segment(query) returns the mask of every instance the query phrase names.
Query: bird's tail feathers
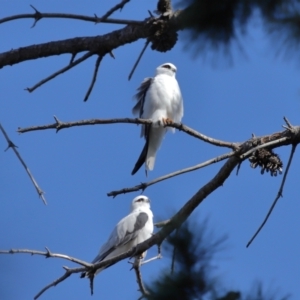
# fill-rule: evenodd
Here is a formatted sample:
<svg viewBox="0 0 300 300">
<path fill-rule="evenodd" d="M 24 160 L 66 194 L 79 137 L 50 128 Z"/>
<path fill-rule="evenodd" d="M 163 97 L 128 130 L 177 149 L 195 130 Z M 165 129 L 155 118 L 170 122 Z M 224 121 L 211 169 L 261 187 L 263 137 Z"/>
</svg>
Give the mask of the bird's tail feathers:
<svg viewBox="0 0 300 300">
<path fill-rule="evenodd" d="M 103 267 L 105 268 L 101 268 L 96 271 L 92 272 L 89 271 L 83 272 L 80 274 L 80 278 L 91 278 L 95 276 L 101 272 L 106 268 L 108 267 Z"/>
<path fill-rule="evenodd" d="M 156 156 L 156 154 L 161 144 L 165 134 L 166 130 L 166 129 L 161 127 L 159 128 L 151 128 L 150 133 L 150 137 L 151 141 L 148 146 L 148 149 L 146 159 L 146 169 L 149 170 L 153 170 L 155 162 Z"/>
<path fill-rule="evenodd" d="M 148 146 L 148 142 L 147 140 L 142 151 L 133 169 L 131 173 L 131 175 L 134 175 L 141 167 L 144 163 L 146 159 L 147 155 Z"/>
<path fill-rule="evenodd" d="M 93 274 L 88 271 L 84 272 L 83 271 L 80 275 L 80 278 L 90 278 L 95 276 L 95 273 Z"/>
</svg>

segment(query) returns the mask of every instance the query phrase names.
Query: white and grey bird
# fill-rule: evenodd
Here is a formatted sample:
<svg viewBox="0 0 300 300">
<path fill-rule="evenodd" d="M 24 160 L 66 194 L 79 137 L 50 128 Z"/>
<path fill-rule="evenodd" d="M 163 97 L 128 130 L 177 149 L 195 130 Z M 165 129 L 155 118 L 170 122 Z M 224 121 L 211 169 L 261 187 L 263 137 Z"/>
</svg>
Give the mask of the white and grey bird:
<svg viewBox="0 0 300 300">
<path fill-rule="evenodd" d="M 109 237 L 108 241 L 102 245 L 98 254 L 92 262 L 94 264 L 98 262 L 107 260 L 120 254 L 126 252 L 134 247 L 139 244 L 151 237 L 153 232 L 153 214 L 150 208 L 150 200 L 147 196 L 139 195 L 133 199 L 131 206 L 131 213 L 119 221 L 119 223 L 117 224 Z M 112 264 L 105 267 L 98 269 L 95 274 L 88 272 L 84 272 L 81 274 L 81 278 L 94 276 L 106 268 L 112 265 Z M 145 251 L 142 256 L 143 258 L 147 255 Z"/>
<path fill-rule="evenodd" d="M 145 162 L 146 174 L 148 170 L 153 170 L 157 151 L 161 144 L 165 134 L 169 130 L 175 132 L 174 128 L 168 128 L 164 127 L 170 122 L 180 123 L 183 116 L 183 101 L 180 89 L 177 81 L 175 77 L 177 69 L 176 66 L 171 63 L 165 63 L 157 67 L 155 77 L 151 78 L 145 78 L 141 84 L 135 97 L 138 103 L 133 107 L 132 111 L 134 115 L 139 115 L 140 118 L 146 119 L 150 119 L 154 122 L 150 125 L 142 125 L 141 137 L 144 136 L 146 141 L 145 145 L 131 173 L 133 176 L 139 169 Z"/>
</svg>

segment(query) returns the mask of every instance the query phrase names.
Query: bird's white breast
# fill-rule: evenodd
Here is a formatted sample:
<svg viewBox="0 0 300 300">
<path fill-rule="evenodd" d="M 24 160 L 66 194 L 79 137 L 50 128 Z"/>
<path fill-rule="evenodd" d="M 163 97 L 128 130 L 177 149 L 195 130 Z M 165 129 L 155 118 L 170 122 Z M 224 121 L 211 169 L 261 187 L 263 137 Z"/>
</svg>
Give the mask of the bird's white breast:
<svg viewBox="0 0 300 300">
<path fill-rule="evenodd" d="M 179 86 L 175 77 L 165 74 L 159 74 L 154 78 L 152 83 L 147 92 L 146 96 L 144 109 L 143 118 L 150 118 L 156 121 L 162 118 L 169 118 L 177 122 L 181 122 L 182 112 L 182 98 Z"/>
</svg>

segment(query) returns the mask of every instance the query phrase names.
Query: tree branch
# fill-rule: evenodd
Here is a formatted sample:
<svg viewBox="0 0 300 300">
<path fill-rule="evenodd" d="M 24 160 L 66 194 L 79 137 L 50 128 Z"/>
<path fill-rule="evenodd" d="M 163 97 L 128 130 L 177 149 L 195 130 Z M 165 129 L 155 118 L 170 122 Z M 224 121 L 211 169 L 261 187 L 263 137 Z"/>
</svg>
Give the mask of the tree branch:
<svg viewBox="0 0 300 300">
<path fill-rule="evenodd" d="M 279 190 L 276 197 L 271 206 L 265 218 L 262 223 L 257 230 L 246 246 L 248 248 L 259 233 L 262 229 L 266 223 L 276 205 L 280 197 L 283 197 L 282 192 L 283 192 L 283 188 L 285 183 L 288 172 L 292 161 L 293 156 L 297 146 L 298 145 L 294 144 L 292 146 L 290 155 L 286 170 L 285 171 Z"/>
<path fill-rule="evenodd" d="M 205 142 L 209 143 L 216 146 L 223 147 L 232 148 L 230 149 L 236 150 L 238 149 L 239 143 L 235 143 L 214 139 L 203 134 L 181 123 L 171 123 L 169 121 L 167 126 L 175 128 L 201 140 Z"/>
<path fill-rule="evenodd" d="M 146 188 L 152 185 L 157 183 L 171 178 L 188 172 L 194 171 L 198 169 L 202 168 L 214 163 L 221 161 L 230 157 L 236 154 L 236 152 L 230 152 L 214 158 L 206 161 L 197 165 L 187 168 L 173 172 L 163 176 L 157 178 L 145 183 L 142 183 L 133 187 L 129 188 L 124 188 L 120 190 L 108 192 L 107 196 L 112 197 L 110 196 L 115 197 L 120 194 L 124 194 L 140 190 L 144 191 Z"/>
<path fill-rule="evenodd" d="M 75 61 L 70 62 L 67 66 L 61 69 L 44 79 L 39 82 L 32 87 L 30 88 L 29 88 L 24 89 L 30 92 L 30 93 L 45 83 L 49 81 L 59 75 L 62 74 L 77 65 L 84 61 L 93 55 L 95 54 L 91 52 L 88 52 L 80 58 Z"/>
<path fill-rule="evenodd" d="M 117 10 L 119 9 L 122 10 L 125 4 L 129 2 L 131 0 L 122 0 L 121 2 L 113 7 L 104 15 L 100 18 L 100 22 L 103 22 L 104 21 Z"/>
<path fill-rule="evenodd" d="M 32 27 L 34 27 L 38 20 L 43 19 L 49 18 L 54 19 L 52 18 L 72 19 L 76 20 L 92 22 L 96 24 L 99 23 L 105 23 L 114 24 L 127 25 L 131 24 L 132 25 L 142 25 L 144 21 L 133 20 L 113 19 L 103 18 L 105 15 L 101 18 L 100 18 L 95 15 L 93 17 L 89 16 L 73 14 L 61 13 L 42 13 L 36 10 L 36 12 L 32 14 L 20 14 L 7 17 L 0 19 L 0 24 L 20 19 L 34 19 L 35 21 Z"/>
<path fill-rule="evenodd" d="M 50 288 L 55 286 L 66 279 L 72 274 L 75 273 L 74 269 L 70 270 L 69 268 L 64 266 L 63 268 L 66 270 L 65 274 L 46 286 L 36 295 L 35 294 L 34 300 L 38 299 L 44 292 Z"/>
<path fill-rule="evenodd" d="M 8 146 L 6 150 L 5 151 L 9 148 L 13 148 L 12 149 L 25 169 L 37 192 L 39 196 L 43 201 L 45 205 L 47 205 L 46 198 L 45 200 L 44 193 L 37 183 L 30 171 L 26 164 L 19 153 L 16 148 L 17 147 L 9 138 L 7 134 L 1 124 L 0 122 L 0 129 L 2 132 L 5 138 L 8 143 Z"/>
<path fill-rule="evenodd" d="M 150 42 L 150 40 L 147 40 L 143 48 L 136 61 L 128 77 L 129 82 L 134 72 L 142 57 L 144 53 Z"/>
<path fill-rule="evenodd" d="M 23 128 L 18 127 L 18 133 L 23 133 L 31 131 L 52 129 L 56 129 L 56 131 L 66 128 L 77 126 L 81 126 L 101 124 L 129 123 L 132 124 L 152 124 L 152 119 L 130 118 L 116 118 L 114 119 L 95 119 L 85 120 L 70 122 L 58 122 L 51 124 L 46 125 L 34 126 Z M 203 141 L 217 146 L 230 148 L 234 150 L 238 149 L 238 143 L 227 142 L 211 138 L 181 123 L 170 123 L 166 126 L 175 128 L 186 133 Z"/>
<path fill-rule="evenodd" d="M 71 261 L 72 262 L 79 264 L 86 267 L 90 267 L 93 265 L 91 264 L 86 262 L 70 256 L 64 254 L 54 253 L 53 253 L 46 247 L 45 246 L 46 252 L 36 250 L 22 249 L 16 249 L 4 250 L 0 250 L 0 254 L 18 254 L 22 253 L 26 254 L 37 255 L 45 256 L 47 258 L 59 258 Z"/>
<path fill-rule="evenodd" d="M 135 124 L 151 124 L 152 122 L 151 120 L 136 118 L 135 119 L 131 118 L 117 118 L 113 119 L 95 119 L 85 120 L 70 122 L 62 122 L 60 121 L 52 124 L 37 126 L 33 126 L 25 128 L 18 128 L 18 133 L 23 133 L 31 131 L 41 130 L 56 129 L 56 133 L 57 132 L 62 129 L 77 126 L 95 125 L 106 124 L 124 123 Z M 57 120 L 55 116 L 53 117 Z"/>
<path fill-rule="evenodd" d="M 90 37 L 79 37 L 58 41 L 54 41 L 20 48 L 1 53 L 0 56 L 0 68 L 9 65 L 13 65 L 24 61 L 57 55 L 66 54 L 72 54 L 85 51 L 89 52 L 96 53 L 102 56 L 123 45 L 134 42 L 141 38 L 146 38 L 150 35 L 153 24 L 156 19 L 149 18 L 137 24 L 132 25 L 128 25 L 121 29 L 100 36 Z M 34 14 L 30 16 L 34 18 Z"/>
</svg>

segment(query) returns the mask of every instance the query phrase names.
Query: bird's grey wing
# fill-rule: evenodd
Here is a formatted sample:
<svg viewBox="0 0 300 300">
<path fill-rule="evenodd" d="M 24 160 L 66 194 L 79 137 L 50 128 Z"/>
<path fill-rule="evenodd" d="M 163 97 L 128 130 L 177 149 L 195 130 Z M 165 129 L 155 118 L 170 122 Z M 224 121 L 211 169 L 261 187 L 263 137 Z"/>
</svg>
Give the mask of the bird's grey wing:
<svg viewBox="0 0 300 300">
<path fill-rule="evenodd" d="M 150 77 L 144 79 L 141 84 L 137 90 L 137 92 L 134 96 L 134 97 L 137 101 L 137 104 L 133 107 L 132 112 L 135 115 L 139 115 L 140 118 L 143 115 L 144 107 L 145 96 L 147 91 L 149 88 L 153 80 L 154 79 Z"/>
<path fill-rule="evenodd" d="M 137 212 L 137 213 L 129 215 L 128 217 L 133 216 L 127 220 L 127 224 L 121 228 L 119 228 L 119 236 L 120 238 L 117 247 L 125 245 L 129 242 L 136 238 L 139 232 L 143 229 L 149 218 L 148 214 L 144 212 Z M 124 233 L 124 229 L 126 229 L 125 234 Z"/>
<path fill-rule="evenodd" d="M 143 212 L 137 212 L 129 215 L 122 219 L 116 226 L 110 236 L 108 241 L 102 246 L 98 254 L 92 262 L 93 263 L 101 261 L 113 251 L 118 247 L 126 244 L 135 238 L 140 230 L 144 227 L 149 218 L 147 213 Z"/>
</svg>

